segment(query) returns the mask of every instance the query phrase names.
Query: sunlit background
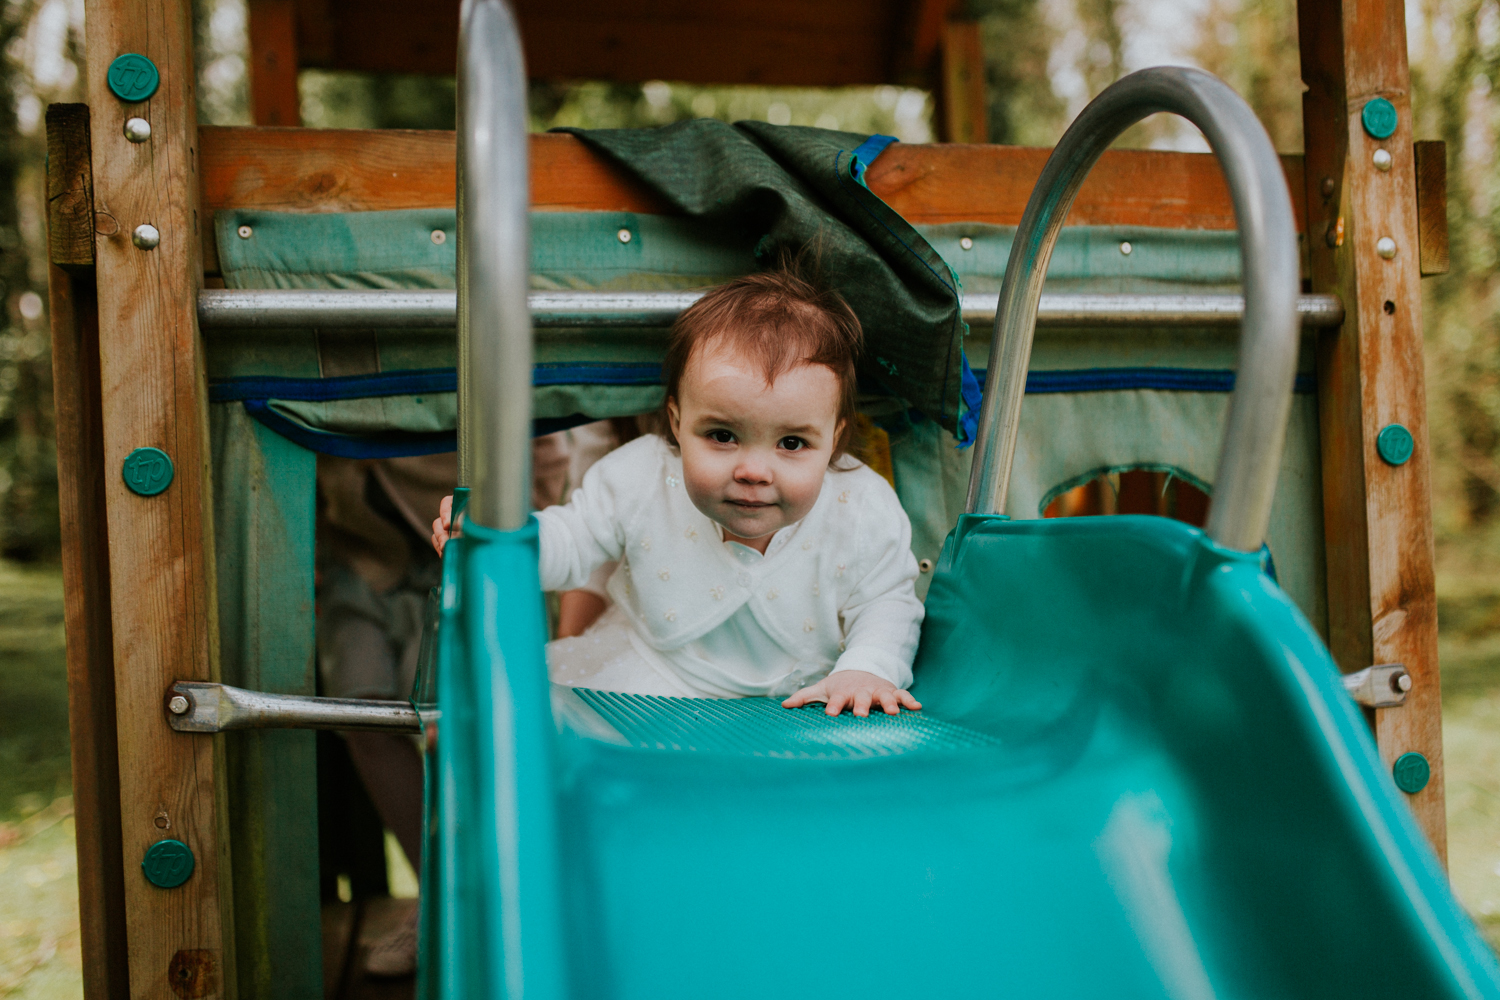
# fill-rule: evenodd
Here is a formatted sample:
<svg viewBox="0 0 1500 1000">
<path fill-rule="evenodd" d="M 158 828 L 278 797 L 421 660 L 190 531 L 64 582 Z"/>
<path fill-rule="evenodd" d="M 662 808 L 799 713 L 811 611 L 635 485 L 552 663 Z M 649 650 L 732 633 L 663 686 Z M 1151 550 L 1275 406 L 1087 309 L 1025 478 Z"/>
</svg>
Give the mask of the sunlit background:
<svg viewBox="0 0 1500 1000">
<path fill-rule="evenodd" d="M 82 0 L 9 0 L 0 7 L 0 503 L 0 879 L 0 998 L 81 996 L 68 760 L 46 282 L 44 112 L 50 102 L 81 101 Z M 1494 941 L 1500 941 L 1500 329 L 1495 276 L 1500 255 L 1500 172 L 1495 167 L 1500 101 L 1493 88 L 1500 62 L 1500 0 L 1408 0 L 1408 22 L 1417 138 L 1446 141 L 1452 268 L 1447 276 L 1423 279 L 1428 393 L 1431 420 L 1452 875 L 1461 897 Z M 1085 102 L 1125 72 L 1157 64 L 1194 64 L 1224 77 L 1255 107 L 1281 152 L 1302 152 L 1301 97 L 1293 0 L 972 0 L 966 6 L 983 28 L 991 141 L 1050 146 Z M 912 143 L 932 140 L 933 100 L 925 91 L 889 86 L 830 90 L 699 86 L 660 81 L 631 85 L 581 81 L 535 85 L 529 99 L 533 126 L 644 127 L 700 116 L 887 133 Z M 452 78 L 388 77 L 306 70 L 299 80 L 302 125 L 326 128 L 452 128 L 455 113 Z M 201 0 L 198 13 L 199 113 L 204 124 L 249 124 L 244 0 Z M 1191 125 L 1160 115 L 1129 131 L 1121 145 L 1194 151 L 1208 148 Z"/>
</svg>

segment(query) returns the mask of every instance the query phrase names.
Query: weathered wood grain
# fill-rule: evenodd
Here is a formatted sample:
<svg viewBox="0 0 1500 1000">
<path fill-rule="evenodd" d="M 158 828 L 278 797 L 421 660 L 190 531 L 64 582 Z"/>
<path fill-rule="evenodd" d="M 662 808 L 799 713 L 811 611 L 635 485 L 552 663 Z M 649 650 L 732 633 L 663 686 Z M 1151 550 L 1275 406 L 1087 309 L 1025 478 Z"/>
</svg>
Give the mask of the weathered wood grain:
<svg viewBox="0 0 1500 1000">
<path fill-rule="evenodd" d="M 239 208 L 285 211 L 360 211 L 454 206 L 455 202 L 455 140 L 452 132 L 388 130 L 329 130 L 207 127 L 200 129 L 202 157 L 202 208 L 207 220 L 218 209 Z M 895 145 L 881 155 L 865 176 L 870 188 L 913 223 L 973 222 L 1016 226 L 1050 150 L 988 145 Z M 1213 156 L 1155 151 L 1109 151 L 1090 175 L 1069 214 L 1069 224 L 1130 225 L 1222 230 L 1235 228 L 1232 202 Z M 539 211 L 599 210 L 662 213 L 663 204 L 570 135 L 531 136 L 532 205 Z M 1303 189 L 1301 156 L 1285 156 L 1283 162 L 1300 220 Z M 210 223 L 205 222 L 203 254 L 208 272 L 217 274 L 217 256 Z"/>
<path fill-rule="evenodd" d="M 1441 858 L 1447 856 L 1426 404 L 1423 377 L 1419 244 L 1404 15 L 1401 0 L 1301 0 L 1299 18 L 1305 98 L 1309 232 L 1325 237 L 1311 239 L 1313 290 L 1340 293 L 1347 310 L 1343 329 L 1326 335 L 1319 353 L 1319 400 L 1328 567 L 1331 647 L 1343 670 L 1394 661 L 1405 664 L 1415 683 L 1404 706 L 1374 712 L 1375 737 L 1387 765 L 1410 750 L 1425 754 L 1432 768 L 1431 782 L 1407 801 Z M 1386 464 L 1377 453 L 1377 435 L 1390 423 L 1404 423 L 1417 442 L 1414 456 L 1400 467 Z M 1384 141 L 1371 138 L 1360 123 L 1364 104 L 1377 96 L 1391 101 L 1400 116 L 1396 133 Z M 1376 149 L 1387 149 L 1394 159 L 1390 171 L 1379 171 L 1372 160 Z M 1387 261 L 1375 251 L 1381 237 L 1395 240 L 1397 255 Z"/>
<path fill-rule="evenodd" d="M 170 997 L 169 972 L 180 953 L 189 957 L 198 982 L 215 984 L 204 996 L 233 998 L 235 986 L 226 843 L 222 834 L 222 740 L 173 733 L 165 718 L 165 698 L 175 680 L 214 679 L 217 644 L 204 365 L 195 306 L 201 275 L 191 2 L 187 0 L 98 0 L 87 7 L 86 40 L 95 202 L 102 444 L 101 472 L 107 519 L 125 911 L 127 924 L 130 997 Z M 186 883 L 172 890 L 151 885 L 142 874 L 141 861 L 149 845 L 166 837 L 181 840 L 194 851 L 196 868 Z M 128 491 L 120 471 L 127 454 L 139 446 L 160 447 L 174 460 L 175 477 L 164 493 L 146 498 Z M 160 73 L 160 88 L 146 101 L 124 105 L 107 87 L 107 68 L 117 55 L 128 52 L 150 57 Z M 150 141 L 133 145 L 122 135 L 123 120 L 134 114 L 152 124 Z M 131 232 L 143 222 L 160 230 L 160 246 L 150 251 L 132 245 Z"/>
<path fill-rule="evenodd" d="M 1418 230 L 1420 249 L 1420 272 L 1422 276 L 1445 274 L 1449 269 L 1449 233 L 1447 211 L 1447 195 L 1446 144 L 1442 141 L 1419 141 L 1414 144 Z"/>
<path fill-rule="evenodd" d="M 55 264 L 49 269 L 49 291 L 66 637 L 72 781 L 75 821 L 83 984 L 85 1000 L 101 1000 L 128 995 L 127 944 L 122 853 L 114 671 L 100 401 L 97 309 L 92 271 L 72 273 Z"/>
<path fill-rule="evenodd" d="M 250 47 L 249 76 L 252 118 L 260 126 L 298 126 L 301 120 L 297 78 L 298 64 L 295 5 L 293 0 L 251 0 L 248 6 L 248 31 Z"/>
<path fill-rule="evenodd" d="M 88 106 L 84 104 L 52 104 L 46 110 L 48 225 L 49 258 L 51 263 L 70 270 L 91 269 L 94 264 L 94 225 Z"/>
</svg>

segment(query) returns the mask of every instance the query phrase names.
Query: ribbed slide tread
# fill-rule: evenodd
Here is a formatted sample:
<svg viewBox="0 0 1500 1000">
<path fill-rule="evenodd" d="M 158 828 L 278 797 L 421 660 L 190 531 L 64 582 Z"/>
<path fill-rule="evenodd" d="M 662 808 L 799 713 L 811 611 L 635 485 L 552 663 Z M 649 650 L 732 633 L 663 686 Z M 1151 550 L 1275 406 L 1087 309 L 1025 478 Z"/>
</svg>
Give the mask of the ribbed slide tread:
<svg viewBox="0 0 1500 1000">
<path fill-rule="evenodd" d="M 864 719 L 847 712 L 836 717 L 827 716 L 821 703 L 789 710 L 766 698 L 720 699 L 646 696 L 577 688 L 574 692 L 635 746 L 648 749 L 707 752 L 795 759 L 857 759 L 919 752 L 958 752 L 998 746 L 1000 742 L 987 735 L 913 711 L 890 717 L 877 710 Z"/>
</svg>

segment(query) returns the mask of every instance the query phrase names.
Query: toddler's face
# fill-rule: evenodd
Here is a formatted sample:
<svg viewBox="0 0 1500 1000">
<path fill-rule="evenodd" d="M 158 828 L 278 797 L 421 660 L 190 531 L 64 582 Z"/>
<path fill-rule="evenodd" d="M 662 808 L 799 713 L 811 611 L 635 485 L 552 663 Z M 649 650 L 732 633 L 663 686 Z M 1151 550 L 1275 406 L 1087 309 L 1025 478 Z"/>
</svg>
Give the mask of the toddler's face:
<svg viewBox="0 0 1500 1000">
<path fill-rule="evenodd" d="M 697 509 L 743 540 L 764 537 L 803 518 L 816 502 L 838 433 L 839 385 L 834 373 L 822 365 L 803 364 L 784 372 L 768 387 L 760 367 L 730 350 L 710 348 L 694 354 L 682 375 L 678 399 L 669 401 L 669 419 L 681 449 L 686 490 Z"/>
</svg>

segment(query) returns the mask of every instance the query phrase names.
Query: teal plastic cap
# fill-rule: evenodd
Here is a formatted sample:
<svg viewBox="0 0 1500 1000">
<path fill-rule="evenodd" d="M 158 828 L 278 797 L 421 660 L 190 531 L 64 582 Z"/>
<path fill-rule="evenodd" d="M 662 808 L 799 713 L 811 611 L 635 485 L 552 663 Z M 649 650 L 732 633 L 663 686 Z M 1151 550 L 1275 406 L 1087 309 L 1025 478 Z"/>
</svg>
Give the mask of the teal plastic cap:
<svg viewBox="0 0 1500 1000">
<path fill-rule="evenodd" d="M 147 880 L 159 887 L 169 889 L 182 885 L 192 874 L 195 868 L 195 859 L 192 851 L 186 844 L 174 839 L 165 839 L 152 844 L 147 850 L 141 865 Z"/>
<path fill-rule="evenodd" d="M 154 496 L 164 491 L 174 479 L 174 468 L 170 457 L 162 450 L 152 447 L 135 448 L 124 460 L 122 471 L 125 483 L 132 492 L 142 496 Z"/>
<path fill-rule="evenodd" d="M 129 104 L 146 100 L 157 91 L 160 81 L 159 71 L 148 57 L 133 53 L 125 53 L 115 58 L 110 65 L 107 74 L 108 86 L 117 98 Z"/>
<path fill-rule="evenodd" d="M 1427 786 L 1431 776 L 1431 768 L 1424 755 L 1418 752 L 1409 752 L 1400 756 L 1393 765 L 1393 774 L 1396 785 L 1404 792 L 1415 795 Z"/>
<path fill-rule="evenodd" d="M 1384 98 L 1377 97 L 1366 103 L 1361 114 L 1362 123 L 1365 130 L 1371 137 L 1382 140 L 1388 138 L 1395 132 L 1398 122 L 1398 114 L 1393 104 Z"/>
<path fill-rule="evenodd" d="M 1381 458 L 1389 464 L 1395 466 L 1401 465 L 1410 459 L 1414 451 L 1414 439 L 1410 431 L 1402 424 L 1392 423 L 1382 429 L 1377 438 L 1377 450 Z"/>
</svg>

